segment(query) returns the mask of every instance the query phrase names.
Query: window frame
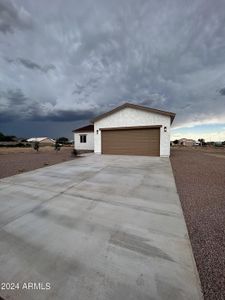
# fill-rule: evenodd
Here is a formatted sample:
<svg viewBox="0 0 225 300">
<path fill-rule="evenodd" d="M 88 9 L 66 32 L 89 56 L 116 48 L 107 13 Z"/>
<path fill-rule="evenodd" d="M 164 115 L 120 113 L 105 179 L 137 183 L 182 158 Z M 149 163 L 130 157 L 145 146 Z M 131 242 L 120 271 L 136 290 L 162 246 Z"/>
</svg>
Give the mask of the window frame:
<svg viewBox="0 0 225 300">
<path fill-rule="evenodd" d="M 80 136 L 80 143 L 83 143 L 81 144 L 86 143 L 87 143 L 87 134 L 82 134 L 78 135 Z M 84 140 L 83 141 L 83 139 L 84 139 Z"/>
</svg>

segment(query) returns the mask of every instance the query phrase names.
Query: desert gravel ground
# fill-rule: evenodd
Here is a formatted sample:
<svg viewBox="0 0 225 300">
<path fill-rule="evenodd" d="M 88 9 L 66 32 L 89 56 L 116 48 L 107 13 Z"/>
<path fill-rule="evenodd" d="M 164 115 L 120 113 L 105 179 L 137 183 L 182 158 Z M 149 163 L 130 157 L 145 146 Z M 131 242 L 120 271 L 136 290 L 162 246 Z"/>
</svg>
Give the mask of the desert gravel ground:
<svg viewBox="0 0 225 300">
<path fill-rule="evenodd" d="M 14 175 L 32 170 L 54 164 L 70 160 L 76 158 L 72 153 L 73 147 L 62 147 L 59 152 L 55 152 L 54 147 L 41 147 L 38 153 L 34 149 L 28 148 L 0 148 L 0 178 L 2 178 Z"/>
<path fill-rule="evenodd" d="M 172 149 L 171 154 L 171 161 L 176 183 L 182 206 L 193 250 L 194 255 L 199 273 L 203 291 L 204 299 L 217 300 L 225 299 L 225 149 L 215 150 L 201 149 Z"/>
</svg>

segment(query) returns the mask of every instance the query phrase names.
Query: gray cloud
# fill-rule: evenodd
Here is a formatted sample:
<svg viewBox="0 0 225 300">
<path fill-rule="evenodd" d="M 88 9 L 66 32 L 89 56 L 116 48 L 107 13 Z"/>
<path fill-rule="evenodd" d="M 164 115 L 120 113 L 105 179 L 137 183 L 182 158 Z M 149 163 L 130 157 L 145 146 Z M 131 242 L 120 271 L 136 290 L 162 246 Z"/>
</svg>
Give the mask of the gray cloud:
<svg viewBox="0 0 225 300">
<path fill-rule="evenodd" d="M 55 0 L 54 4 L 43 0 L 39 1 L 19 0 L 15 2 L 0 0 L 0 31 L 5 34 L 0 34 L 0 66 L 1 70 L 0 85 L 1 96 L 0 101 L 0 111 L 10 118 L 12 101 L 14 104 L 13 115 L 22 120 L 49 120 L 53 122 L 84 121 L 125 101 L 147 105 L 157 108 L 177 112 L 174 126 L 184 126 L 199 122 L 225 122 L 224 92 L 225 74 L 225 35 L 224 0 L 189 0 L 155 0 L 93 1 Z"/>
<path fill-rule="evenodd" d="M 8 107 L 12 107 L 20 105 L 26 104 L 26 103 L 28 99 L 25 97 L 20 89 L 14 89 L 16 90 L 9 89 L 8 91 L 4 92 L 5 91 L 0 92 L 0 99 L 4 98 L 8 100 L 7 103 Z"/>
<path fill-rule="evenodd" d="M 10 63 L 18 63 L 22 65 L 26 68 L 34 70 L 38 70 L 42 72 L 46 73 L 51 70 L 55 70 L 56 68 L 53 64 L 49 64 L 42 66 L 28 59 L 22 58 L 13 59 L 6 57 L 5 60 Z"/>
<path fill-rule="evenodd" d="M 18 7 L 15 6 L 13 2 L 6 0 L 0 0 L 0 32 L 4 33 L 4 34 L 13 32 L 15 28 L 22 29 L 28 29 L 32 27 L 32 21 L 29 14 L 22 6 L 18 8 Z"/>
<path fill-rule="evenodd" d="M 42 115 L 45 113 L 45 102 L 38 102 L 37 100 L 29 98 L 28 96 L 24 95 L 24 94 L 21 89 L 17 88 L 18 89 L 9 89 L 5 91 L 0 91 L 0 101 L 1 105 L 0 116 L 0 122 L 6 122 L 8 116 L 9 120 L 13 118 L 18 120 L 25 119 L 33 119 L 34 116 L 39 114 Z"/>
<path fill-rule="evenodd" d="M 91 119 L 96 115 L 92 109 L 80 110 L 79 108 L 75 110 L 70 110 L 54 109 L 54 107 L 51 109 L 46 109 L 46 103 L 40 102 L 31 99 L 24 95 L 20 89 L 11 90 L 9 90 L 0 92 L 0 100 L 2 104 L 5 99 L 5 104 L 0 112 L 0 123 L 3 123 L 7 121 L 11 121 L 16 118 L 19 120 L 34 121 L 41 121 L 48 122 L 46 121 L 57 122 L 69 122 L 74 121 L 74 122 Z"/>
<path fill-rule="evenodd" d="M 65 110 L 59 110 L 52 112 L 45 116 L 41 115 L 35 115 L 35 113 L 32 117 L 32 120 L 37 121 L 43 121 L 62 122 L 69 122 L 74 121 L 74 122 L 86 120 L 89 120 L 95 116 L 95 114 L 92 110 L 88 110 L 84 111 L 85 110 L 79 111 L 80 110 L 75 111 Z"/>
<path fill-rule="evenodd" d="M 0 124 L 3 123 L 7 123 L 13 121 L 15 119 L 15 115 L 9 111 L 5 112 L 0 112 Z"/>
<path fill-rule="evenodd" d="M 51 64 L 46 65 L 42 66 L 36 63 L 31 61 L 32 60 L 21 58 L 19 58 L 15 61 L 17 61 L 23 65 L 25 67 L 30 69 L 39 70 L 46 73 L 47 72 L 50 70 L 54 70 L 55 68 L 55 66 Z"/>
<path fill-rule="evenodd" d="M 219 93 L 224 96 L 225 96 L 225 88 L 221 88 L 223 89 L 220 89 Z"/>
<path fill-rule="evenodd" d="M 33 62 L 28 59 L 18 58 L 18 62 L 19 62 L 24 66 L 30 69 L 33 69 L 42 70 L 42 67 L 39 65 Z"/>
</svg>

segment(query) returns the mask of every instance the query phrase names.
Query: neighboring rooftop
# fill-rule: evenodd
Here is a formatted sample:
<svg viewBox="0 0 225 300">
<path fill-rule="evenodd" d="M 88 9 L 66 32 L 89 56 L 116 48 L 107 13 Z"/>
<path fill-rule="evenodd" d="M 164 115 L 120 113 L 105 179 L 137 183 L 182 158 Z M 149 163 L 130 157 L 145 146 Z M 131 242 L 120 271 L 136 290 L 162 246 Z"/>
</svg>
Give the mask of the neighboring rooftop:
<svg viewBox="0 0 225 300">
<path fill-rule="evenodd" d="M 117 107 L 94 118 L 91 122 L 93 123 L 116 112 L 122 109 L 127 108 L 132 108 L 142 110 L 149 112 L 155 113 L 163 115 L 170 116 L 171 120 L 171 125 L 174 119 L 176 114 L 172 112 L 164 111 L 148 107 L 134 104 L 130 103 L 124 103 L 124 104 Z"/>
<path fill-rule="evenodd" d="M 54 142 L 56 141 L 52 139 L 47 137 L 33 137 L 28 139 L 27 138 L 27 142 L 41 142 L 47 139 L 48 140 L 52 142 Z"/>
<path fill-rule="evenodd" d="M 76 129 L 74 130 L 72 131 L 75 132 L 94 132 L 94 125 L 90 124 Z"/>
<path fill-rule="evenodd" d="M 195 142 L 195 140 L 193 139 L 186 138 L 183 138 L 179 139 L 180 142 L 185 141 Z"/>
</svg>

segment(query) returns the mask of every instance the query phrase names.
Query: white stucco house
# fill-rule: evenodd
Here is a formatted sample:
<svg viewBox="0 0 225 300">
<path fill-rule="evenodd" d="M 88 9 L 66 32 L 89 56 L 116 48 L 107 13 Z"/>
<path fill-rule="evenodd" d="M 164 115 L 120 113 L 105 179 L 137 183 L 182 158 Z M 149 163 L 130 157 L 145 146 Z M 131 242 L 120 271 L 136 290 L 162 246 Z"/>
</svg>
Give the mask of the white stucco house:
<svg viewBox="0 0 225 300">
<path fill-rule="evenodd" d="M 27 138 L 27 142 L 31 143 L 35 143 L 36 142 L 40 143 L 40 145 L 53 145 L 55 144 L 55 140 L 52 139 L 47 137 L 33 137 L 28 139 Z"/>
<path fill-rule="evenodd" d="M 73 129 L 74 135 L 74 147 L 76 150 L 83 151 L 93 151 L 94 149 L 94 125 L 86 125 L 88 126 L 81 127 L 74 130 Z"/>
<path fill-rule="evenodd" d="M 78 150 L 86 150 L 93 151 L 100 154 L 137 155 L 168 157 L 170 154 L 170 127 L 175 117 L 175 113 L 155 109 L 130 103 L 126 103 L 98 116 L 92 120 L 92 125 L 85 126 L 74 130 L 74 147 Z"/>
</svg>

